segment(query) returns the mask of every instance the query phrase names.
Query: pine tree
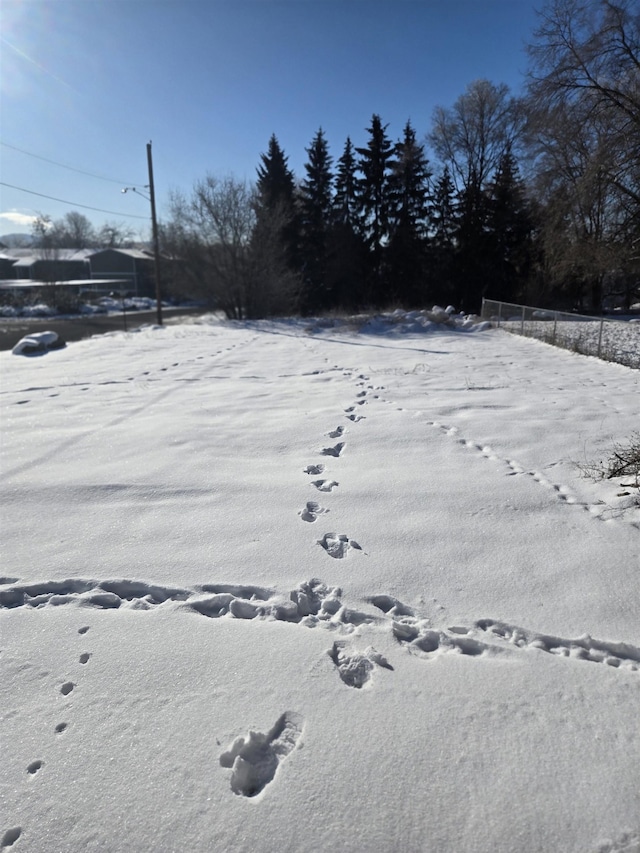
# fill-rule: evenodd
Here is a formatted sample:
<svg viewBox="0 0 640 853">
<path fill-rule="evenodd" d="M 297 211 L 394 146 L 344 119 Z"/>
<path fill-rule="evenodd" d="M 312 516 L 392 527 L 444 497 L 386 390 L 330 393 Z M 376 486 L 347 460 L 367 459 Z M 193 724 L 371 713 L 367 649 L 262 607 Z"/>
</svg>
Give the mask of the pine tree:
<svg viewBox="0 0 640 853">
<path fill-rule="evenodd" d="M 355 231 L 359 230 L 358 212 L 359 206 L 357 191 L 357 181 L 356 174 L 357 166 L 351 138 L 347 137 L 342 156 L 338 160 L 335 184 L 334 207 L 334 217 L 336 222 L 352 227 Z"/>
<path fill-rule="evenodd" d="M 297 272 L 300 268 L 299 248 L 300 232 L 300 225 L 295 196 L 295 181 L 293 173 L 288 166 L 288 161 L 274 133 L 270 138 L 267 154 L 261 154 L 261 164 L 257 169 L 258 178 L 256 186 L 257 194 L 256 215 L 261 231 L 268 230 L 262 220 L 271 218 L 280 223 L 278 229 L 281 239 L 283 256 L 289 269 Z"/>
<path fill-rule="evenodd" d="M 426 294 L 426 242 L 429 213 L 429 181 L 431 174 L 423 147 L 417 143 L 415 131 L 408 120 L 404 130 L 403 139 L 397 143 L 394 150 L 395 158 L 390 164 L 389 191 L 390 236 L 388 250 L 389 281 L 392 294 L 403 303 L 414 306 L 423 304 Z"/>
<path fill-rule="evenodd" d="M 493 246 L 488 231 L 488 199 L 476 174 L 472 173 L 469 180 L 458 196 L 457 205 L 458 228 L 456 233 L 455 278 L 454 300 L 459 308 L 467 312 L 480 311 L 481 299 L 491 279 L 494 256 Z"/>
<path fill-rule="evenodd" d="M 516 301 L 522 294 L 528 279 L 532 263 L 532 236 L 534 228 L 531 210 L 527 200 L 523 182 L 520 178 L 517 163 L 511 151 L 508 147 L 500 161 L 494 179 L 489 188 L 488 215 L 488 229 L 492 239 L 494 252 L 494 275 L 491 287 L 491 297 L 503 301 Z"/>
<path fill-rule="evenodd" d="M 442 174 L 435 183 L 431 211 L 431 267 L 433 300 L 437 303 L 450 303 L 455 301 L 454 288 L 454 268 L 455 240 L 458 227 L 456 208 L 456 196 L 455 187 L 448 166 L 444 167 Z"/>
<path fill-rule="evenodd" d="M 389 237 L 390 219 L 389 177 L 391 164 L 393 157 L 393 145 L 386 132 L 387 125 L 383 126 L 379 115 L 373 114 L 371 126 L 367 128 L 370 138 L 367 147 L 355 149 L 359 155 L 358 168 L 362 176 L 357 183 L 357 192 L 365 242 L 369 251 L 368 295 L 372 304 L 379 305 L 389 301 L 384 264 L 384 249 Z"/>
<path fill-rule="evenodd" d="M 272 209 L 279 204 L 288 207 L 293 207 L 295 184 L 293 173 L 288 167 L 288 160 L 280 146 L 274 133 L 270 138 L 267 153 L 260 155 L 262 165 L 257 168 L 258 179 L 257 188 L 261 205 L 268 209 Z"/>
<path fill-rule="evenodd" d="M 304 287 L 302 303 L 303 312 L 308 313 L 329 308 L 331 300 L 328 290 L 327 273 L 330 231 L 332 226 L 333 202 L 332 194 L 333 186 L 332 161 L 323 131 L 319 129 L 307 151 L 309 161 L 305 164 L 306 176 L 301 187 L 301 224 L 302 228 L 301 255 Z"/>
<path fill-rule="evenodd" d="M 358 190 L 356 173 L 357 166 L 354 148 L 351 140 L 348 136 L 343 151 L 337 163 L 333 209 L 333 224 L 331 240 L 333 248 L 329 261 L 328 286 L 333 296 L 333 301 L 336 306 L 357 310 L 364 305 L 364 260 L 365 254 L 359 210 Z"/>
</svg>

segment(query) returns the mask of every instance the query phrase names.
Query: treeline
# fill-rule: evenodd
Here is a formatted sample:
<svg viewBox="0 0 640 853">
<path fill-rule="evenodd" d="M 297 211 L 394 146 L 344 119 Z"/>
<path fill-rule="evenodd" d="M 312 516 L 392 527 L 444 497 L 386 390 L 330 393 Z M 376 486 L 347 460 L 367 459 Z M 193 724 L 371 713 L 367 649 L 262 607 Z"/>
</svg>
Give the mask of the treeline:
<svg viewBox="0 0 640 853">
<path fill-rule="evenodd" d="M 120 223 L 105 223 L 98 229 L 94 228 L 90 220 L 82 213 L 72 210 L 59 219 L 53 220 L 47 215 L 39 214 L 32 225 L 32 239 L 31 244 L 45 258 L 55 258 L 55 253 L 60 249 L 131 248 L 134 244 L 135 230 Z"/>
<path fill-rule="evenodd" d="M 443 301 L 468 312 L 479 310 L 482 297 L 545 306 L 598 310 L 616 305 L 628 307 L 640 294 L 640 11 L 632 0 L 551 0 L 544 9 L 530 49 L 531 66 L 525 96 L 512 98 L 507 87 L 484 80 L 472 82 L 451 108 L 436 107 L 430 131 L 422 142 L 409 121 L 396 141 L 378 114 L 373 115 L 361 148 L 348 137 L 337 160 L 333 157 L 321 128 L 311 140 L 302 177 L 294 176 L 275 133 L 260 160 L 255 185 L 209 176 L 198 182 L 190 195 L 175 193 L 162 231 L 165 250 L 176 258 L 172 287 L 206 299 L 236 319 L 295 311 L 308 314 L 340 309 L 352 311 L 398 305 L 417 308 Z"/>
</svg>

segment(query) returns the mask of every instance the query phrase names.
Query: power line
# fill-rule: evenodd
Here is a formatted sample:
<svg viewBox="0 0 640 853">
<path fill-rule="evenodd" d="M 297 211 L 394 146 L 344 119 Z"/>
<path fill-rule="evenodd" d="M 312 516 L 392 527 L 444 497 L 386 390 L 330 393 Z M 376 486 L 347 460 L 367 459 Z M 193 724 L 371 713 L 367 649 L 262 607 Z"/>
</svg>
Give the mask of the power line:
<svg viewBox="0 0 640 853">
<path fill-rule="evenodd" d="M 147 220 L 148 216 L 143 216 L 116 212 L 97 208 L 43 194 L 10 184 L 0 180 L 0 185 L 4 186 L 23 192 L 72 206 L 73 207 L 78 207 L 121 217 L 141 219 Z"/>
<path fill-rule="evenodd" d="M 40 160 L 69 170 L 81 174 L 111 183 L 115 183 L 120 185 L 132 183 L 136 183 L 129 181 L 120 181 L 102 176 L 66 165 L 34 153 L 0 140 L 0 144 L 6 147 L 19 152 Z"/>
</svg>

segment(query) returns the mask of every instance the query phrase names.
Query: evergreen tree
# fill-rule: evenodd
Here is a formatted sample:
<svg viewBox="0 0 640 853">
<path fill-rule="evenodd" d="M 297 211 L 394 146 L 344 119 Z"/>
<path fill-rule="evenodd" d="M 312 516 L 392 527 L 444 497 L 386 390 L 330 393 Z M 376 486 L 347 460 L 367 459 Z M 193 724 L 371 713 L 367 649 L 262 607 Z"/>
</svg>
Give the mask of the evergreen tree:
<svg viewBox="0 0 640 853">
<path fill-rule="evenodd" d="M 261 205 L 268 209 L 272 209 L 279 205 L 286 207 L 293 207 L 295 184 L 293 173 L 288 167 L 288 160 L 280 146 L 275 134 L 270 137 L 267 154 L 260 154 L 261 164 L 257 169 L 258 178 L 257 187 Z"/>
<path fill-rule="evenodd" d="M 351 139 L 347 137 L 343 152 L 337 163 L 333 209 L 333 224 L 331 240 L 333 248 L 329 261 L 328 284 L 335 305 L 354 310 L 361 308 L 364 302 L 364 260 L 365 254 L 359 210 L 358 186 L 356 174 L 357 166 L 354 148 Z"/>
<path fill-rule="evenodd" d="M 432 295 L 435 303 L 450 303 L 455 301 L 454 288 L 454 269 L 455 241 L 458 227 L 456 205 L 456 196 L 455 187 L 447 165 L 435 183 L 431 209 L 431 253 Z"/>
<path fill-rule="evenodd" d="M 431 174 L 423 146 L 417 143 L 415 131 L 408 120 L 404 130 L 404 137 L 395 147 L 395 158 L 390 164 L 389 191 L 390 223 L 390 236 L 388 250 L 388 270 L 391 293 L 403 303 L 414 306 L 423 304 L 426 294 L 426 243 L 429 213 L 429 181 Z"/>
<path fill-rule="evenodd" d="M 493 269 L 494 253 L 492 242 L 488 233 L 488 200 L 475 171 L 458 196 L 457 204 L 458 224 L 456 235 L 455 277 L 454 300 L 459 308 L 467 312 L 476 312 L 480 310 L 482 296 L 490 281 Z"/>
<path fill-rule="evenodd" d="M 305 164 L 306 176 L 301 187 L 301 224 L 302 228 L 301 255 L 303 274 L 303 286 L 302 309 L 304 313 L 327 309 L 331 301 L 328 289 L 327 274 L 330 232 L 332 223 L 333 208 L 332 203 L 333 175 L 331 171 L 332 160 L 322 128 L 317 133 L 307 151 L 309 161 Z"/>
<path fill-rule="evenodd" d="M 356 174 L 357 166 L 351 138 L 347 137 L 342 156 L 338 160 L 335 184 L 334 207 L 334 218 L 337 223 L 349 226 L 355 231 L 359 230 L 359 221 L 358 216 L 359 204 L 357 192 L 357 181 Z"/>
<path fill-rule="evenodd" d="M 389 301 L 384 263 L 384 250 L 389 237 L 390 217 L 389 176 L 393 155 L 393 146 L 386 132 L 387 125 L 383 126 L 379 115 L 373 114 L 371 126 L 367 128 L 370 138 L 367 147 L 355 149 L 359 155 L 358 168 L 362 176 L 357 183 L 357 193 L 365 243 L 369 251 L 368 262 L 368 298 L 373 305 L 381 305 Z"/>
<path fill-rule="evenodd" d="M 517 164 L 511 151 L 508 147 L 500 161 L 493 181 L 489 188 L 488 227 L 495 255 L 494 262 L 494 273 L 490 292 L 492 298 L 504 301 L 516 301 L 524 292 L 531 269 L 533 252 L 532 235 L 534 230 L 532 213 L 526 198 L 524 185 L 520 178 Z"/>
<path fill-rule="evenodd" d="M 256 216 L 258 225 L 262 231 L 268 230 L 262 220 L 271 218 L 279 223 L 278 232 L 281 238 L 283 255 L 290 270 L 298 271 L 300 267 L 299 249 L 300 229 L 299 217 L 296 206 L 294 173 L 288 168 L 288 161 L 274 133 L 270 138 L 267 153 L 261 155 L 261 164 L 257 169 L 258 178 L 256 186 L 257 194 Z"/>
</svg>

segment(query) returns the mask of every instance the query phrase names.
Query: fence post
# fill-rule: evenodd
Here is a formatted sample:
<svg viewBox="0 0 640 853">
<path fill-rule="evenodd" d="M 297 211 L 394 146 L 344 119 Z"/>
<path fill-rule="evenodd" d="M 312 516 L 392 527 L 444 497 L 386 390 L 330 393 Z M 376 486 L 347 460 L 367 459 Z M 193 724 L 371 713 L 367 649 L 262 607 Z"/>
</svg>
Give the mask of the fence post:
<svg viewBox="0 0 640 853">
<path fill-rule="evenodd" d="M 521 330 L 520 334 L 524 336 L 524 332 L 525 312 L 525 306 L 522 306 Z"/>
<path fill-rule="evenodd" d="M 502 307 L 503 303 L 499 301 L 498 306 L 499 306 L 498 315 L 498 328 L 500 327 L 501 321 L 502 311 Z"/>
<path fill-rule="evenodd" d="M 556 310 L 554 313 L 554 323 L 552 341 L 555 346 L 556 339 L 557 325 L 558 317 L 558 313 Z"/>
<path fill-rule="evenodd" d="M 601 350 L 602 337 L 603 333 L 604 318 L 601 318 L 599 333 L 598 345 L 597 350 L 597 357 L 600 358 Z"/>
</svg>

